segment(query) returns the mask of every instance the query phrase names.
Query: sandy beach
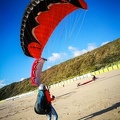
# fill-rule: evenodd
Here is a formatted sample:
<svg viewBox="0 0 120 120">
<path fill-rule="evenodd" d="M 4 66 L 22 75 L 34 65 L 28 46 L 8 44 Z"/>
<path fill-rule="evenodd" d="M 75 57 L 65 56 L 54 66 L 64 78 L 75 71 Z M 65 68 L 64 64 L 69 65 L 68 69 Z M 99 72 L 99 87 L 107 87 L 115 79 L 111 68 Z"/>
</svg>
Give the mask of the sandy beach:
<svg viewBox="0 0 120 120">
<path fill-rule="evenodd" d="M 59 120 L 120 120 L 120 69 L 110 71 L 96 76 L 99 78 L 95 81 L 89 83 L 82 86 L 77 87 L 77 83 L 87 81 L 91 79 L 92 79 L 92 77 L 81 79 L 83 80 L 77 80 L 68 84 L 67 84 L 63 87 L 64 86 L 60 86 L 55 88 L 51 88 L 50 90 L 51 94 L 55 95 L 56 97 L 52 104 L 56 110 L 58 114 L 59 118 Z M 37 93 L 35 93 L 28 96 L 26 96 L 13 100 L 6 101 L 0 102 L 0 120 L 47 120 L 47 116 L 45 115 L 39 115 L 35 113 L 33 107 L 36 100 Z"/>
</svg>

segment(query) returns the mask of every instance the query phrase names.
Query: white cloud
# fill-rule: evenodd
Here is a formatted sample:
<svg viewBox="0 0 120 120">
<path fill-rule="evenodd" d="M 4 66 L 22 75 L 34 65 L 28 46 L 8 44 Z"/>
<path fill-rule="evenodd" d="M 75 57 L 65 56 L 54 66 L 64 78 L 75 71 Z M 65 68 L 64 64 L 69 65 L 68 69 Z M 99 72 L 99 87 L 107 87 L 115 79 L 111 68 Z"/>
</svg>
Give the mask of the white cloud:
<svg viewBox="0 0 120 120">
<path fill-rule="evenodd" d="M 51 62 L 55 62 L 55 61 L 60 59 L 61 57 L 62 56 L 58 53 L 52 53 L 52 56 L 51 56 L 47 59 Z"/>
<path fill-rule="evenodd" d="M 51 55 L 48 59 L 49 62 L 54 62 L 62 59 L 63 56 L 66 56 L 66 53 L 52 53 L 52 57 Z"/>
<path fill-rule="evenodd" d="M 104 42 L 100 45 L 102 46 L 110 42 L 108 41 Z"/>
<path fill-rule="evenodd" d="M 87 52 L 95 49 L 96 47 L 97 46 L 93 43 L 88 44 L 88 46 L 86 49 L 80 50 L 77 48 L 70 46 L 68 48 L 72 53 L 74 58 L 75 57 L 76 57 L 83 54 Z"/>
<path fill-rule="evenodd" d="M 85 53 L 86 52 L 88 51 L 84 50 L 81 50 L 81 51 L 74 47 L 70 46 L 68 48 L 72 53 L 74 58 L 75 57 Z"/>
<path fill-rule="evenodd" d="M 26 78 L 21 78 L 20 81 L 22 81 Z"/>
<path fill-rule="evenodd" d="M 0 88 L 4 87 L 6 85 L 5 80 L 0 80 Z"/>
<path fill-rule="evenodd" d="M 95 49 L 96 48 L 97 48 L 95 44 L 96 43 L 89 43 L 87 49 L 87 51 L 91 51 Z"/>
</svg>

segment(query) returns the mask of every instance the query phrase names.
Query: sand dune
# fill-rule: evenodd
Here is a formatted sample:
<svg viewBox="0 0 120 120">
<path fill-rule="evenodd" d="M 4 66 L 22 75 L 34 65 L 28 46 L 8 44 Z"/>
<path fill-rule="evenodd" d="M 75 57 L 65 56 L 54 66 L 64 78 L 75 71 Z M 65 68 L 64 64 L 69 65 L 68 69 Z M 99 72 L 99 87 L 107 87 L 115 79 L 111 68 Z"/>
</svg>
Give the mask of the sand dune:
<svg viewBox="0 0 120 120">
<path fill-rule="evenodd" d="M 116 69 L 118 70 L 111 71 L 97 76 L 98 78 L 97 80 L 89 83 L 85 85 L 77 87 L 77 83 L 81 82 L 82 81 L 87 81 L 91 79 L 92 78 L 85 78 L 82 80 L 77 80 L 71 83 L 67 84 L 63 87 L 62 86 L 50 89 L 51 93 L 55 95 L 56 97 L 55 101 L 53 102 L 53 106 L 54 106 L 58 114 L 59 118 L 59 120 L 120 120 L 120 69 Z M 0 104 L 0 120 L 47 120 L 47 116 L 45 115 L 38 115 L 34 112 L 33 108 L 37 93 L 35 93 L 28 96 L 25 96 L 18 99 L 2 102 Z"/>
</svg>

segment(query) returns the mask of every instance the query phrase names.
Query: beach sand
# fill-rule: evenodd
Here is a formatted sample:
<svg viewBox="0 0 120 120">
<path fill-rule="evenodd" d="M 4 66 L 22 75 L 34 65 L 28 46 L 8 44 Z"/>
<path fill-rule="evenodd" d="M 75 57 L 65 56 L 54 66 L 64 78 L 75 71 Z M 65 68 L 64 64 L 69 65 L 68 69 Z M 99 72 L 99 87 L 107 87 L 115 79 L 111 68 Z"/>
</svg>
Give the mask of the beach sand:
<svg viewBox="0 0 120 120">
<path fill-rule="evenodd" d="M 98 79 L 82 86 L 77 87 L 77 83 L 87 81 L 91 79 L 92 79 L 92 77 L 81 79 L 83 80 L 77 80 L 68 84 L 67 84 L 63 87 L 64 86 L 60 86 L 55 88 L 51 88 L 50 90 L 51 94 L 55 95 L 57 97 L 56 98 L 52 103 L 58 114 L 59 118 L 59 120 L 120 120 L 120 69 L 119 69 L 108 72 L 98 75 L 97 74 Z M 14 100 L 4 101 L 0 103 L 0 120 L 47 120 L 47 116 L 45 115 L 39 115 L 35 113 L 33 107 L 36 100 L 37 93 L 35 93 L 28 96 L 21 97 Z"/>
</svg>

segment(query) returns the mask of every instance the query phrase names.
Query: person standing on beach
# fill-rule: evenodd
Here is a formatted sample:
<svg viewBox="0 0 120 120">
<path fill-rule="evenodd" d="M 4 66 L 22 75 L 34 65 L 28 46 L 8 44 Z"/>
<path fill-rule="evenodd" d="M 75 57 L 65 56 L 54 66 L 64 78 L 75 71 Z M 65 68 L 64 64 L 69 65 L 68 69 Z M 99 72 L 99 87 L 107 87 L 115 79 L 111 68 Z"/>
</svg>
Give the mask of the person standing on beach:
<svg viewBox="0 0 120 120">
<path fill-rule="evenodd" d="M 44 84 L 40 84 L 40 86 L 38 88 L 38 93 L 37 100 L 35 104 L 35 111 L 37 114 L 46 114 L 48 116 L 48 120 L 51 120 L 52 118 L 52 114 L 54 118 L 54 120 L 58 120 L 58 115 L 56 111 L 52 105 L 51 102 L 52 101 L 55 99 L 55 96 L 51 95 L 50 94 L 49 90 L 47 90 Z M 45 103 L 43 104 L 47 104 L 45 105 L 41 105 L 41 100 L 42 96 L 44 96 L 44 94 L 46 99 L 44 99 L 44 102 L 42 104 Z M 43 108 L 45 109 L 45 113 L 44 112 L 42 113 L 40 112 L 41 106 L 47 106 Z"/>
</svg>

